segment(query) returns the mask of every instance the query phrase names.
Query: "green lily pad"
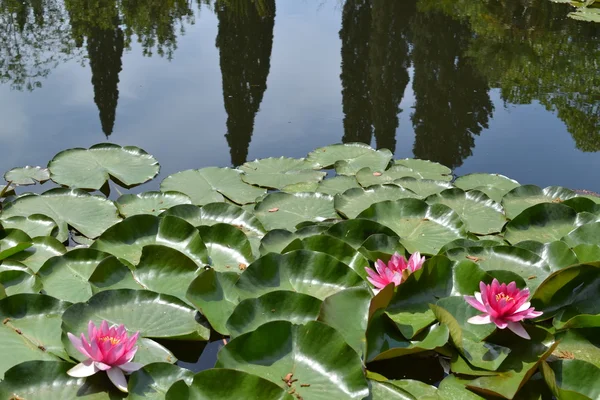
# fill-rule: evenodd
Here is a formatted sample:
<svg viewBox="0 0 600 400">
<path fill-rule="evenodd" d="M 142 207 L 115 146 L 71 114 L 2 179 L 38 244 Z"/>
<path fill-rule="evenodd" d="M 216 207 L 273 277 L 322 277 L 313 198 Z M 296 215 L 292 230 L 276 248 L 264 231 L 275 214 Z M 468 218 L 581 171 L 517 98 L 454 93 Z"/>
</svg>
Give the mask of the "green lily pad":
<svg viewBox="0 0 600 400">
<path fill-rule="evenodd" d="M 511 352 L 498 370 L 501 374 L 493 376 L 487 376 L 479 377 L 467 383 L 467 387 L 488 395 L 492 394 L 506 398 L 514 398 L 515 395 L 523 385 L 531 376 L 542 362 L 551 354 L 556 344 L 548 346 L 546 332 L 541 330 L 530 331 L 532 340 L 522 340 L 511 342 Z"/>
<path fill-rule="evenodd" d="M 360 214 L 357 218 L 370 219 L 388 226 L 400 236 L 402 245 L 411 253 L 418 252 L 430 254 L 435 254 L 448 242 L 466 236 L 466 232 L 463 222 L 455 212 L 447 206 L 440 204 L 429 205 L 422 200 L 414 199 L 402 199 L 397 201 L 388 201 L 374 204 Z"/>
<path fill-rule="evenodd" d="M 587 263 L 600 261 L 600 246 L 592 244 L 581 244 L 574 247 L 572 251 L 574 252 L 579 262 L 583 263 Z M 576 263 L 572 263 L 571 265 Z"/>
<path fill-rule="evenodd" d="M 335 195 L 339 193 L 342 193 L 349 189 L 354 188 L 360 187 L 355 177 L 353 176 L 348 176 L 339 175 L 324 180 L 319 183 L 316 191 L 319 192 L 331 195 Z"/>
<path fill-rule="evenodd" d="M 240 275 L 233 272 L 220 273 L 211 268 L 200 273 L 191 283 L 186 294 L 187 299 L 204 315 L 211 325 L 212 328 L 223 335 L 230 335 L 226 325 L 227 321 L 233 312 L 239 301 L 239 296 L 235 287 Z"/>
<path fill-rule="evenodd" d="M 68 225 L 91 239 L 99 236 L 108 228 L 120 221 L 117 209 L 113 202 L 100 196 L 92 195 L 80 189 L 68 189 L 56 188 L 45 192 L 41 195 L 29 194 L 20 197 L 6 207 L 2 212 L 4 219 L 16 216 L 22 216 L 26 217 L 36 214 L 43 214 L 55 221 L 59 229 L 57 239 L 62 242 L 68 240 Z"/>
<path fill-rule="evenodd" d="M 54 238 L 49 236 L 43 237 L 42 236 L 31 239 L 32 246 L 8 258 L 10 259 L 18 261 L 25 265 L 35 273 L 37 273 L 41 267 L 49 258 L 65 254 L 67 250 L 64 245 Z"/>
<path fill-rule="evenodd" d="M 125 289 L 145 289 L 142 284 L 134 279 L 132 272 L 129 267 L 122 263 L 119 259 L 114 256 L 109 256 L 100 262 L 96 267 L 88 280 L 93 294 L 106 290 Z"/>
<path fill-rule="evenodd" d="M 75 378 L 68 375 L 67 371 L 75 365 L 64 361 L 27 361 L 16 366 L 7 371 L 4 380 L 0 384 L 0 397 L 8 399 L 46 400 L 51 399 L 67 399 L 104 400 L 115 399 L 123 396 L 108 380 L 105 374 L 99 374 L 86 378 Z"/>
<path fill-rule="evenodd" d="M 506 231 L 504 236 L 507 241 L 513 244 L 523 241 L 534 240 L 544 243 L 559 240 L 577 227 L 577 213 L 571 208 L 562 204 L 548 203 L 541 203 L 528 208 L 513 219 L 506 226 Z"/>
<path fill-rule="evenodd" d="M 325 253 L 333 257 L 347 265 L 355 271 L 360 276 L 364 278 L 367 276 L 365 269 L 369 264 L 367 260 L 362 254 L 347 243 L 342 240 L 332 236 L 326 235 L 315 235 L 293 241 L 280 252 L 285 253 L 296 250 L 308 250 Z"/>
<path fill-rule="evenodd" d="M 201 207 L 190 205 L 183 205 L 175 206 L 164 212 L 163 216 L 172 215 L 184 219 L 194 226 L 211 226 L 220 223 L 226 223 L 237 227 L 249 237 L 254 236 L 260 237 L 264 236 L 267 232 L 260 221 L 251 213 L 235 205 L 224 203 L 210 203 Z"/>
<path fill-rule="evenodd" d="M 314 321 L 301 325 L 296 325 L 286 321 L 275 321 L 263 325 L 254 331 L 238 336 L 219 351 L 216 367 L 233 368 L 246 372 L 250 372 L 269 380 L 287 390 L 289 386 L 281 380 L 290 372 L 297 381 L 290 384 L 298 395 L 308 399 L 362 399 L 369 394 L 367 382 L 363 372 L 360 357 L 344 340 L 341 334 L 334 329 L 322 323 Z M 326 348 L 316 343 L 327 343 Z"/>
<path fill-rule="evenodd" d="M 255 206 L 255 215 L 268 230 L 277 229 L 289 229 L 304 221 L 321 221 L 331 218 L 339 218 L 334 208 L 333 197 L 325 194 L 317 193 L 300 193 L 292 194 L 280 192 L 276 192 L 268 195 Z"/>
<path fill-rule="evenodd" d="M 507 244 L 505 243 L 501 243 L 497 241 L 493 240 L 484 240 L 476 239 L 478 240 L 468 239 L 457 239 L 450 242 L 445 245 L 440 249 L 439 254 L 444 254 L 449 251 L 458 248 L 465 248 L 465 249 L 473 247 L 488 247 L 497 246 L 501 244 Z"/>
<path fill-rule="evenodd" d="M 465 223 L 466 229 L 470 232 L 478 234 L 487 234 L 501 231 L 506 221 L 502 206 L 491 199 L 482 192 L 475 190 L 466 192 L 461 189 L 455 188 L 445 190 L 435 195 L 428 197 L 425 201 L 430 204 L 443 204 L 449 207 L 455 211 Z"/>
<path fill-rule="evenodd" d="M 98 190 L 111 178 L 116 183 L 123 187 L 130 188 L 146 182 L 152 179 L 158 174 L 160 167 L 155 158 L 139 148 L 132 146 L 123 147 L 108 143 L 103 143 L 92 146 L 88 149 L 78 148 L 70 149 L 60 152 L 49 162 L 48 167 L 53 181 L 65 186 Z"/>
<path fill-rule="evenodd" d="M 415 159 L 405 158 L 407 159 L 402 159 L 394 160 L 395 164 L 402 165 L 410 168 L 417 172 L 421 175 L 418 179 L 434 179 L 443 180 L 447 179 L 447 176 L 451 176 L 453 170 L 439 163 L 421 159 Z"/>
<path fill-rule="evenodd" d="M 435 318 L 428 305 L 434 303 L 439 299 L 450 295 L 452 288 L 452 270 L 453 262 L 443 256 L 436 256 L 426 261 L 421 269 L 409 275 L 392 298 L 386 310 L 391 319 L 397 324 L 398 328 L 404 337 L 411 339 L 433 322 Z"/>
<path fill-rule="evenodd" d="M 16 185 L 22 186 L 33 185 L 37 183 L 41 184 L 45 182 L 50 179 L 50 173 L 48 169 L 37 166 L 34 167 L 30 166 L 26 166 L 24 167 L 14 168 L 5 173 L 4 178 L 6 181 Z"/>
<path fill-rule="evenodd" d="M 596 335 L 597 329 L 592 329 L 588 330 L 582 329 L 570 329 L 560 333 L 557 337 L 559 343 L 554 353 L 553 354 L 561 358 L 572 358 L 588 362 L 600 368 L 600 344 Z"/>
<path fill-rule="evenodd" d="M 367 287 L 361 277 L 345 264 L 326 254 L 304 250 L 297 250 L 282 255 L 273 253 L 263 256 L 251 264 L 242 274 L 236 285 L 241 298 L 250 298 L 259 296 L 263 294 L 277 290 L 289 290 L 310 295 L 322 300 L 331 295 L 345 289 L 353 287 Z"/>
<path fill-rule="evenodd" d="M 63 315 L 63 332 L 71 332 L 75 334 L 87 331 L 88 322 L 92 321 L 98 325 L 102 320 L 106 320 L 113 324 L 124 324 L 129 332 L 140 331 L 140 337 L 182 340 L 208 340 L 209 330 L 196 322 L 195 317 L 196 311 L 175 297 L 144 290 L 121 289 L 117 290 L 104 291 L 94 295 L 85 303 L 77 303 L 68 308 Z"/>
<path fill-rule="evenodd" d="M 42 289 L 42 285 L 37 275 L 30 269 L 23 264 L 19 262 L 11 260 L 4 260 L 0 266 L 0 283 L 3 287 L 6 295 L 9 296 L 22 293 L 37 293 Z"/>
<path fill-rule="evenodd" d="M 24 232 L 18 229 L 7 229 L 3 230 L 0 230 L 0 261 L 7 258 L 22 251 L 27 249 L 32 246 L 32 241 L 31 237 Z"/>
<path fill-rule="evenodd" d="M 313 165 L 317 168 L 326 168 L 334 166 L 339 161 L 344 161 L 348 164 L 346 168 L 357 168 L 361 165 L 366 166 L 372 166 L 379 169 L 385 169 L 392 157 L 391 151 L 385 149 L 377 151 L 368 145 L 361 143 L 346 143 L 344 144 L 335 144 L 319 148 L 309 153 L 306 159 L 308 163 Z"/>
<path fill-rule="evenodd" d="M 378 169 L 373 169 L 368 166 L 359 170 L 356 174 L 356 179 L 362 187 L 368 187 L 373 185 L 395 183 L 400 179 L 405 179 L 412 180 L 410 179 L 420 180 L 424 179 L 421 173 L 403 165 L 395 164 L 386 170 Z M 439 180 L 446 183 L 451 180 L 451 177 L 447 177 L 439 175 L 435 175 Z M 430 176 L 426 174 L 425 176 Z"/>
<path fill-rule="evenodd" d="M 17 294 L 0 300 L 0 318 L 3 322 L 0 326 L 0 349 L 3 355 L 0 359 L 0 377 L 4 374 L 8 369 L 22 362 L 33 360 L 58 360 L 58 357 L 67 358 L 61 340 L 61 315 L 70 304 L 45 295 L 35 294 Z"/>
<path fill-rule="evenodd" d="M 380 223 L 366 219 L 353 219 L 339 222 L 327 229 L 326 234 L 333 236 L 342 240 L 349 244 L 356 249 L 360 248 L 369 237 L 376 234 L 383 234 L 392 237 L 397 237 L 397 234 L 391 229 L 381 223 Z"/>
<path fill-rule="evenodd" d="M 416 398 L 411 394 L 396 386 L 390 381 L 383 381 L 369 380 L 370 395 L 366 400 L 415 400 Z"/>
<path fill-rule="evenodd" d="M 595 399 L 600 398 L 600 389 L 597 384 L 600 380 L 600 368 L 592 364 L 585 361 L 574 359 L 572 360 L 566 359 L 547 363 L 543 362 L 542 367 L 543 375 L 548 385 L 552 390 L 554 395 L 561 399 Z"/>
<path fill-rule="evenodd" d="M 263 295 L 259 297 L 244 300 L 237 305 L 227 322 L 227 328 L 232 339 L 245 333 L 253 331 L 263 324 L 273 321 L 280 320 L 288 321 L 295 324 L 303 324 L 317 319 L 321 307 L 322 301 L 314 297 L 305 294 L 288 291 L 274 291 Z"/>
<path fill-rule="evenodd" d="M 555 326 L 558 322 L 559 327 L 566 324 L 570 318 L 582 314 L 594 315 L 600 313 L 599 304 L 595 299 L 600 288 L 600 263 L 593 263 L 570 266 L 557 271 L 548 276 L 535 292 L 531 301 L 536 310 L 544 312 L 544 319 L 550 318 L 560 312 L 560 322 L 555 320 Z"/>
<path fill-rule="evenodd" d="M 270 381 L 249 373 L 238 370 L 217 368 L 203 371 L 195 375 L 189 390 L 189 400 L 239 399 L 252 400 L 296 400 L 285 389 Z M 174 400 L 182 397 L 173 397 Z M 227 386 L 222 383 L 227 381 Z"/>
<path fill-rule="evenodd" d="M 419 198 L 416 194 L 409 190 L 393 184 L 386 184 L 384 185 L 376 185 L 370 186 L 365 189 L 361 188 L 356 188 L 350 189 L 343 193 L 335 196 L 334 204 L 337 211 L 341 214 L 348 218 L 354 218 L 373 204 L 383 201 L 390 200 L 398 200 L 404 198 Z"/>
<path fill-rule="evenodd" d="M 388 262 L 392 255 L 396 253 L 403 254 L 405 253 L 405 248 L 400 244 L 398 236 L 390 236 L 383 234 L 375 234 L 368 237 L 362 244 L 358 251 L 368 259 L 374 262 L 380 259 Z"/>
<path fill-rule="evenodd" d="M 434 325 L 426 329 L 415 338 L 408 340 L 401 334 L 396 324 L 386 313 L 380 312 L 376 312 L 369 322 L 366 337 L 367 352 L 365 357 L 367 361 L 371 361 L 384 360 L 432 350 L 443 346 L 448 342 L 449 334 L 448 328 L 443 325 Z"/>
<path fill-rule="evenodd" d="M 92 289 L 88 280 L 100 262 L 110 256 L 110 254 L 91 249 L 79 248 L 81 249 L 75 249 L 63 255 L 52 258 L 45 262 L 38 272 L 38 274 L 43 284 L 45 293 L 56 298 L 74 303 L 87 301 L 92 295 Z"/>
<path fill-rule="evenodd" d="M 145 366 L 141 369 L 132 373 L 129 379 L 128 386 L 129 395 L 128 399 L 134 400 L 139 399 L 164 400 L 167 392 L 175 381 L 183 380 L 188 385 L 192 383 L 194 374 L 190 371 L 168 363 L 152 363 Z"/>
<path fill-rule="evenodd" d="M 174 206 L 184 204 L 191 204 L 190 198 L 186 195 L 182 193 L 172 191 L 164 192 L 152 191 L 154 192 L 146 192 L 138 194 L 126 194 L 119 197 L 115 203 L 120 213 L 123 217 L 128 217 L 133 215 L 144 214 L 158 215 L 162 212 Z"/>
<path fill-rule="evenodd" d="M 481 247 L 457 248 L 450 250 L 446 253 L 449 258 L 458 261 L 468 259 L 473 261 L 483 270 L 487 272 L 492 276 L 497 277 L 500 281 L 502 277 L 495 274 L 502 274 L 506 271 L 513 273 L 521 277 L 533 293 L 536 289 L 550 273 L 550 268 L 541 257 L 531 251 L 516 247 L 508 246 L 495 246 L 491 247 Z"/>
<path fill-rule="evenodd" d="M 215 202 L 223 202 L 226 198 L 237 204 L 245 204 L 254 203 L 257 198 L 265 194 L 266 190 L 255 187 L 247 184 L 242 180 L 243 176 L 240 171 L 228 168 L 207 167 L 202 169 L 182 171 L 169 176 L 162 181 L 160 187 L 162 192 L 171 191 L 177 191 L 188 195 L 194 204 L 199 205 L 203 205 Z"/>
<path fill-rule="evenodd" d="M 15 216 L 8 218 L 2 218 L 1 223 L 4 229 L 18 229 L 24 232 L 32 238 L 43 236 L 56 236 L 58 233 L 58 226 L 51 218 L 41 214 L 33 214 L 28 216 Z"/>
<path fill-rule="evenodd" d="M 255 259 L 253 254 L 251 245 L 246 235 L 239 229 L 231 225 L 222 223 L 220 223 L 210 226 L 202 226 L 198 228 L 200 234 L 208 252 L 210 265 L 215 269 L 222 272 L 229 271 L 236 271 L 240 272 Z"/>
<path fill-rule="evenodd" d="M 494 187 L 505 191 L 506 193 L 520 185 L 518 182 L 505 176 L 498 174 L 476 173 L 468 174 L 457 178 L 454 183 L 455 186 L 464 190 L 479 189 L 482 187 Z"/>
<path fill-rule="evenodd" d="M 578 20 L 588 22 L 593 22 L 600 23 L 600 11 L 598 8 L 588 7 L 580 7 L 575 11 L 568 14 L 569 17 Z"/>
<path fill-rule="evenodd" d="M 326 173 L 314 170 L 313 165 L 304 159 L 296 159 L 284 157 L 278 158 L 268 158 L 245 163 L 239 168 L 243 173 L 242 177 L 243 181 L 249 184 L 266 188 L 281 189 L 286 186 L 300 183 L 319 182 L 325 177 Z"/>
<path fill-rule="evenodd" d="M 544 203 L 558 203 L 577 196 L 575 192 L 565 188 L 554 186 L 550 186 L 542 189 L 534 185 L 524 185 L 515 188 L 510 191 L 503 197 L 502 204 L 509 219 L 515 218 L 525 210 L 537 204 Z"/>
<path fill-rule="evenodd" d="M 600 222 L 595 222 L 580 226 L 567 234 L 561 240 L 567 243 L 570 247 L 574 247 L 581 244 L 588 244 L 597 245 L 600 241 Z"/>
<path fill-rule="evenodd" d="M 411 190 L 415 193 L 423 198 L 425 198 L 432 195 L 454 187 L 452 184 L 446 181 L 435 180 L 425 179 L 416 179 L 412 177 L 406 177 L 394 180 L 394 183 L 403 187 Z"/>
<path fill-rule="evenodd" d="M 481 341 L 481 339 L 487 336 L 494 331 L 495 327 L 493 324 L 476 326 L 468 323 L 467 318 L 479 314 L 479 312 L 467 304 L 462 297 L 450 297 L 445 299 L 441 299 L 437 305 L 430 305 L 440 323 L 447 326 L 453 343 L 464 358 L 472 365 L 478 368 L 495 371 L 500 367 L 512 351 L 511 348 L 488 342 Z"/>
<path fill-rule="evenodd" d="M 564 268 L 568 266 L 576 264 L 580 262 L 584 262 L 589 261 L 579 259 L 576 251 L 570 249 L 566 243 L 562 241 L 555 241 L 546 243 L 542 243 L 535 241 L 521 241 L 516 246 L 530 251 L 540 256 L 549 267 L 553 271 Z M 600 261 L 600 252 L 599 255 L 598 261 Z M 588 260 L 591 261 L 597 261 L 595 260 Z"/>
<path fill-rule="evenodd" d="M 146 289 L 159 293 L 167 294 L 178 298 L 186 302 L 186 294 L 189 284 L 198 274 L 201 270 L 194 261 L 179 251 L 169 247 L 160 245 L 148 245 L 143 248 L 141 259 L 139 263 L 133 272 L 134 279 Z"/>
<path fill-rule="evenodd" d="M 371 291 L 365 288 L 350 288 L 334 294 L 328 297 L 323 301 L 319 315 L 318 320 L 330 326 L 338 331 L 344 338 L 347 343 L 360 355 L 366 355 L 366 341 L 365 332 L 367 328 L 369 311 L 372 296 Z"/>
<path fill-rule="evenodd" d="M 316 192 L 319 186 L 319 182 L 301 182 L 292 184 L 286 186 L 281 189 L 282 192 L 295 193 Z"/>
<path fill-rule="evenodd" d="M 183 219 L 172 216 L 159 217 L 150 215 L 137 215 L 128 218 L 106 230 L 93 244 L 92 248 L 112 254 L 134 265 L 138 264 L 142 253 L 142 248 L 147 245 L 158 244 L 173 248 L 183 253 L 200 266 L 208 264 L 208 253 L 197 229 Z"/>
</svg>

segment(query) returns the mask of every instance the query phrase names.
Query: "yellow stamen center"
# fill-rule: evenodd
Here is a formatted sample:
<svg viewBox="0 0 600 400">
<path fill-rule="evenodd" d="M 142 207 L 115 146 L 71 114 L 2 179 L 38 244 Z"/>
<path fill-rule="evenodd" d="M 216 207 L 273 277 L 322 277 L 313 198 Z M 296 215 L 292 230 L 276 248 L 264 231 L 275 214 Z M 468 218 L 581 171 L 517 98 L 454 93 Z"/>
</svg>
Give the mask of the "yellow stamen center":
<svg viewBox="0 0 600 400">
<path fill-rule="evenodd" d="M 514 298 L 509 296 L 502 292 L 500 292 L 495 296 L 496 300 L 497 301 L 501 301 L 499 300 L 503 299 L 507 302 L 515 301 L 514 300 Z"/>
<path fill-rule="evenodd" d="M 110 342 L 113 346 L 118 344 L 120 343 L 120 339 L 114 337 L 108 336 L 104 336 L 99 338 L 99 341 L 103 342 L 110 341 Z"/>
</svg>

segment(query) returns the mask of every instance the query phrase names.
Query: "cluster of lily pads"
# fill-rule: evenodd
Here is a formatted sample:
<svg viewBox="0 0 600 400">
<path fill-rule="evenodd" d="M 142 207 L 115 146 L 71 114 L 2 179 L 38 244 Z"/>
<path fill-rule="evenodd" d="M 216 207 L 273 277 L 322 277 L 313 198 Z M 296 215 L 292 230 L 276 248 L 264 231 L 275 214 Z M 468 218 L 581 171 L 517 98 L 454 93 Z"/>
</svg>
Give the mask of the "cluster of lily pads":
<svg viewBox="0 0 600 400">
<path fill-rule="evenodd" d="M 164 178 L 158 191 L 121 195 L 113 201 L 110 192 L 131 188 L 155 178 L 159 171 L 157 160 L 139 148 L 104 144 L 85 149 L 70 149 L 57 154 L 47 167 L 23 167 L 7 172 L 0 219 L 0 398 L 49 399 L 285 399 L 290 400 L 544 398 L 600 399 L 600 199 L 560 187 L 538 188 L 495 174 L 473 174 L 457 177 L 443 165 L 419 159 L 394 160 L 390 150 L 376 150 L 364 144 L 338 144 L 317 149 L 302 159 L 268 158 L 245 163 L 237 169 L 212 167 L 179 172 Z M 184 367 L 207 358 L 207 342 L 221 344 L 215 361 L 198 373 Z M 20 193 L 19 186 L 50 181 L 60 186 L 40 193 Z"/>
</svg>

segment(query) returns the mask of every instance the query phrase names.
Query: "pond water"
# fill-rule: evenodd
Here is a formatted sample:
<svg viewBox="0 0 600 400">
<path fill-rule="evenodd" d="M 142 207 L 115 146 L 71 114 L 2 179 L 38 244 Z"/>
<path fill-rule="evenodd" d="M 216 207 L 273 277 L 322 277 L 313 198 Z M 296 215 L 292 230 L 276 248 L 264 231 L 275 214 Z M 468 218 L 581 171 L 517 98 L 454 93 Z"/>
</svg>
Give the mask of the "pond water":
<svg viewBox="0 0 600 400">
<path fill-rule="evenodd" d="M 2 0 L 0 4 L 0 141 L 3 150 L 2 171 L 16 166 L 45 164 L 56 152 L 69 147 L 86 147 L 102 141 L 139 146 L 155 156 L 162 165 L 162 177 L 180 170 L 210 166 L 239 165 L 251 159 L 273 156 L 301 157 L 314 148 L 332 143 L 359 141 L 392 150 L 396 158 L 413 157 L 435 160 L 453 168 L 458 175 L 473 172 L 498 172 L 527 183 L 600 191 L 600 182 L 594 172 L 600 170 L 600 25 L 568 19 L 569 6 L 544 0 L 487 1 L 439 0 L 214 0 Z M 136 190 L 158 187 L 159 179 Z"/>
</svg>

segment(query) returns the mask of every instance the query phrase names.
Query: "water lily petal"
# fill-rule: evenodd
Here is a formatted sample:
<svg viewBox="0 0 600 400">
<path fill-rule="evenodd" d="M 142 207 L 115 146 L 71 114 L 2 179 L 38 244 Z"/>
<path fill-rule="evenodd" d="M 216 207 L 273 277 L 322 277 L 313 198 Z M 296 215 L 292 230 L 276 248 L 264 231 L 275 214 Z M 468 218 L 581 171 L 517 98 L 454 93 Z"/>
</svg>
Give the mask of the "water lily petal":
<svg viewBox="0 0 600 400">
<path fill-rule="evenodd" d="M 90 354 L 86 350 L 83 346 L 82 342 L 82 338 L 79 338 L 69 332 L 67 335 L 69 339 L 75 348 L 81 353 L 88 358 L 92 358 Z"/>
<path fill-rule="evenodd" d="M 79 378 L 91 376 L 92 375 L 99 371 L 99 370 L 95 365 L 94 361 L 90 359 L 86 359 L 88 360 L 83 361 L 67 371 L 67 374 L 70 376 Z"/>
<path fill-rule="evenodd" d="M 468 323 L 479 325 L 488 324 L 492 322 L 489 315 L 485 314 L 481 315 L 480 315 L 472 317 L 467 320 Z"/>
<path fill-rule="evenodd" d="M 109 365 L 102 362 L 97 361 L 93 363 L 95 364 L 95 366 L 100 370 L 105 371 L 113 367 Z"/>
<path fill-rule="evenodd" d="M 478 310 L 482 312 L 487 313 L 487 310 L 483 303 L 477 299 L 477 294 L 480 294 L 476 292 L 476 296 L 475 297 L 471 296 L 464 296 L 465 301 L 470 305 Z"/>
<path fill-rule="evenodd" d="M 101 322 L 100 329 L 100 334 L 103 336 L 107 336 L 109 333 L 109 328 L 108 324 L 106 320 L 104 320 Z"/>
<path fill-rule="evenodd" d="M 508 328 L 513 332 L 519 336 L 526 339 L 530 339 L 529 335 L 522 325 L 518 322 L 508 322 Z"/>
<path fill-rule="evenodd" d="M 525 302 L 514 312 L 517 313 L 527 310 L 530 306 L 530 302 Z"/>
<path fill-rule="evenodd" d="M 118 367 L 119 368 L 124 371 L 124 372 L 129 373 L 136 371 L 143 367 L 143 364 L 134 362 L 129 362 L 124 364 L 123 364 Z"/>
<path fill-rule="evenodd" d="M 117 367 L 115 367 L 108 370 L 107 369 L 107 374 L 112 383 L 120 390 L 124 392 L 128 392 L 127 387 L 127 382 L 124 375 L 123 371 Z"/>
</svg>

